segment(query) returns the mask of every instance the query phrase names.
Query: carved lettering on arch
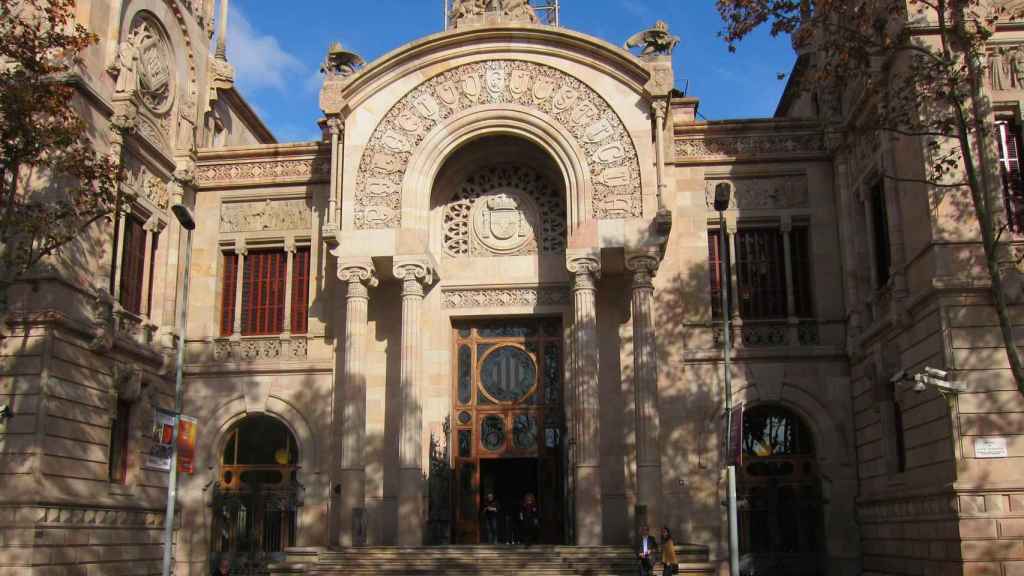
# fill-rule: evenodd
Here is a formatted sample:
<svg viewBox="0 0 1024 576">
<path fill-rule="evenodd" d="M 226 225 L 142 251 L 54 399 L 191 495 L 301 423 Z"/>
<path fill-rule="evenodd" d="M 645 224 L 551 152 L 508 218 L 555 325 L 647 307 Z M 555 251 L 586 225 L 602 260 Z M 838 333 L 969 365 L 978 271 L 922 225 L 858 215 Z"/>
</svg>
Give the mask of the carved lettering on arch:
<svg viewBox="0 0 1024 576">
<path fill-rule="evenodd" d="M 592 218 L 619 219 L 639 217 L 643 212 L 639 161 L 634 144 L 621 120 L 603 98 L 583 82 L 555 68 L 530 62 L 507 60 L 493 60 L 463 65 L 429 79 L 404 96 L 384 117 L 373 133 L 361 158 L 356 183 L 354 218 L 357 230 L 401 227 L 401 188 L 410 160 L 428 134 L 440 123 L 458 113 L 483 105 L 513 104 L 533 109 L 548 116 L 570 134 L 583 154 L 582 160 L 592 179 Z"/>
</svg>

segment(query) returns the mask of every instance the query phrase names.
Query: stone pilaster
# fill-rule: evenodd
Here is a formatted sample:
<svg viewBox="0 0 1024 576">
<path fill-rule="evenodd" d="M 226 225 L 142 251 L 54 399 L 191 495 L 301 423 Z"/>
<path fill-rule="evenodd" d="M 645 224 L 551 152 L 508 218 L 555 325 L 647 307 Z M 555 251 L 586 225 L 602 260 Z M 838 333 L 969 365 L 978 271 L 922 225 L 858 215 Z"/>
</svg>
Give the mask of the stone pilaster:
<svg viewBox="0 0 1024 576">
<path fill-rule="evenodd" d="M 337 116 L 332 116 L 327 120 L 331 141 L 331 168 L 327 220 L 327 228 L 334 231 L 339 227 L 338 206 L 341 195 L 341 183 L 344 166 L 344 120 Z"/>
<path fill-rule="evenodd" d="M 571 377 L 574 400 L 573 425 L 576 460 L 574 464 L 575 483 L 576 545 L 602 545 L 602 497 L 600 467 L 599 398 L 599 352 L 596 310 L 596 283 L 600 275 L 600 260 L 596 251 L 574 251 L 567 254 L 567 268 L 573 276 L 574 311 Z"/>
<path fill-rule="evenodd" d="M 633 382 L 635 402 L 637 505 L 645 508 L 647 512 L 646 521 L 652 526 L 660 526 L 658 511 L 662 493 L 659 438 L 658 385 L 658 368 L 653 300 L 654 289 L 653 280 L 660 263 L 657 250 L 627 253 L 626 266 L 633 274 L 632 291 L 633 357 Z"/>
<path fill-rule="evenodd" d="M 423 377 L 422 348 L 422 306 L 426 287 L 434 283 L 436 267 L 428 256 L 398 257 L 394 261 L 393 275 L 402 282 L 402 321 L 400 378 L 401 398 L 401 412 L 399 450 L 400 478 L 398 511 L 399 517 L 399 545 L 419 545 L 423 543 L 425 512 L 423 505 L 423 493 L 425 482 L 422 440 L 423 431 L 422 418 L 422 403 L 420 387 Z"/>
<path fill-rule="evenodd" d="M 245 261 L 248 251 L 244 238 L 236 239 L 234 250 L 237 256 L 237 263 L 235 287 L 235 302 L 232 337 L 237 339 L 242 335 L 242 307 Z"/>
<path fill-rule="evenodd" d="M 365 452 L 366 436 L 366 355 L 369 288 L 378 284 L 372 261 L 368 258 L 352 258 L 338 260 L 338 278 L 347 285 L 343 372 L 343 391 L 341 395 L 343 402 L 340 412 L 341 471 L 338 522 L 339 546 L 356 546 L 366 544 L 366 528 L 363 523 L 365 506 L 366 464 Z"/>
</svg>

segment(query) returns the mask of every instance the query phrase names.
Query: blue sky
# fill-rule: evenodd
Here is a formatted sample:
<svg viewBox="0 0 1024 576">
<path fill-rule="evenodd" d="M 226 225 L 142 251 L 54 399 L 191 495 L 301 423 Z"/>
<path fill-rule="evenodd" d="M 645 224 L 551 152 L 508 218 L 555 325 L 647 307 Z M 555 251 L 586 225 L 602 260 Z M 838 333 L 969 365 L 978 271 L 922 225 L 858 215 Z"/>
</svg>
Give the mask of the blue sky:
<svg viewBox="0 0 1024 576">
<path fill-rule="evenodd" d="M 318 139 L 317 119 L 321 114 L 318 104 L 319 66 L 331 41 L 338 41 L 370 61 L 407 42 L 442 30 L 442 0 L 233 0 L 229 17 L 228 57 L 236 69 L 236 85 L 281 142 Z M 740 45 L 737 53 L 729 53 L 724 42 L 717 36 L 722 24 L 711 0 L 561 0 L 561 25 L 621 45 L 629 36 L 663 18 L 681 41 L 674 54 L 677 87 L 701 99 L 699 111 L 707 119 L 749 118 L 772 115 L 786 82 L 777 78 L 778 73 L 788 73 L 795 59 L 788 38 L 770 38 L 766 33 L 753 36 Z"/>
</svg>

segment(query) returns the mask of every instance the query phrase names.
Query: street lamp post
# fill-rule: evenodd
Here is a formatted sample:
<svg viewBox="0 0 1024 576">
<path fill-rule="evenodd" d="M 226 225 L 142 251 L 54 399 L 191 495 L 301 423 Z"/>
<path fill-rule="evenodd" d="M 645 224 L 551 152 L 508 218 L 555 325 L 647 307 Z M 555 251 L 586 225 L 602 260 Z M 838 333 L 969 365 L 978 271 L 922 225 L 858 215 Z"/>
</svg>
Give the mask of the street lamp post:
<svg viewBox="0 0 1024 576">
<path fill-rule="evenodd" d="M 721 308 L 723 332 L 723 361 L 724 371 L 725 441 L 727 464 L 727 508 L 728 512 L 730 569 L 731 576 L 739 576 L 738 518 L 737 514 L 736 471 L 731 452 L 733 444 L 732 433 L 733 402 L 731 380 L 731 341 L 729 285 L 726 226 L 724 213 L 729 207 L 732 192 L 730 183 L 722 182 L 715 186 L 714 207 L 719 215 L 719 259 Z"/>
<path fill-rule="evenodd" d="M 189 286 L 193 233 L 195 221 L 191 211 L 187 206 L 179 203 L 172 206 L 172 211 L 186 233 L 186 247 L 183 278 L 183 289 L 178 319 L 178 342 L 176 366 L 174 420 L 172 440 L 172 453 L 170 461 L 163 542 L 163 555 L 162 576 L 169 576 L 172 572 L 171 566 L 172 562 L 173 532 L 177 487 L 178 433 L 183 400 L 183 373 L 186 338 Z"/>
</svg>

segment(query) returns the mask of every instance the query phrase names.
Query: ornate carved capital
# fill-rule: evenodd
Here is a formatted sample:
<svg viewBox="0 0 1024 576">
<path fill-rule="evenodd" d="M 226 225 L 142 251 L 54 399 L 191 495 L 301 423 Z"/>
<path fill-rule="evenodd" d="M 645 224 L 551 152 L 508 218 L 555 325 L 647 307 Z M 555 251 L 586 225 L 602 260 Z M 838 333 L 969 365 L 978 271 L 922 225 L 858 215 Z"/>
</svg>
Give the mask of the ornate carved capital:
<svg viewBox="0 0 1024 576">
<path fill-rule="evenodd" d="M 652 102 L 651 105 L 652 110 L 656 118 L 663 121 L 666 117 L 668 106 L 668 101 L 661 99 L 657 99 Z"/>
<path fill-rule="evenodd" d="M 164 223 L 158 216 L 154 214 L 147 220 L 143 226 L 143 229 L 148 232 L 159 232 L 164 227 Z"/>
<path fill-rule="evenodd" d="M 339 115 L 331 115 L 325 120 L 331 134 L 332 135 L 336 135 L 340 138 L 344 133 L 345 122 Z"/>
<path fill-rule="evenodd" d="M 124 401 L 132 403 L 136 402 L 141 397 L 142 383 L 142 370 L 135 366 L 123 363 L 117 363 L 114 367 L 114 391 L 118 399 Z"/>
<path fill-rule="evenodd" d="M 425 256 L 419 256 L 407 257 L 399 256 L 394 259 L 393 273 L 395 277 L 403 281 L 403 295 L 415 293 L 417 290 L 421 295 L 424 289 L 436 282 L 436 267 L 432 258 Z"/>
<path fill-rule="evenodd" d="M 595 252 L 584 252 L 582 253 L 567 253 L 566 267 L 573 275 L 573 286 L 574 290 L 592 290 L 596 289 L 596 282 L 600 277 L 601 265 L 599 255 Z"/>
<path fill-rule="evenodd" d="M 247 255 L 248 251 L 246 243 L 244 238 L 237 238 L 235 242 L 234 251 L 236 255 L 242 256 Z"/>
<path fill-rule="evenodd" d="M 787 214 L 783 214 L 780 218 L 780 230 L 784 233 L 788 233 L 792 231 L 793 226 L 792 219 L 791 215 Z"/>
<path fill-rule="evenodd" d="M 289 236 L 285 238 L 284 246 L 285 252 L 293 254 L 297 251 L 296 241 L 293 236 Z"/>
<path fill-rule="evenodd" d="M 379 283 L 374 266 L 370 258 L 346 258 L 344 259 L 339 259 L 337 266 L 337 273 L 340 280 L 347 283 L 349 288 L 349 296 L 365 296 L 365 291 L 366 287 L 375 287 Z"/>
<path fill-rule="evenodd" d="M 627 269 L 633 272 L 633 288 L 653 288 L 653 280 L 660 265 L 660 259 L 656 250 L 645 250 L 636 252 L 627 252 L 626 257 L 626 265 Z"/>
</svg>

